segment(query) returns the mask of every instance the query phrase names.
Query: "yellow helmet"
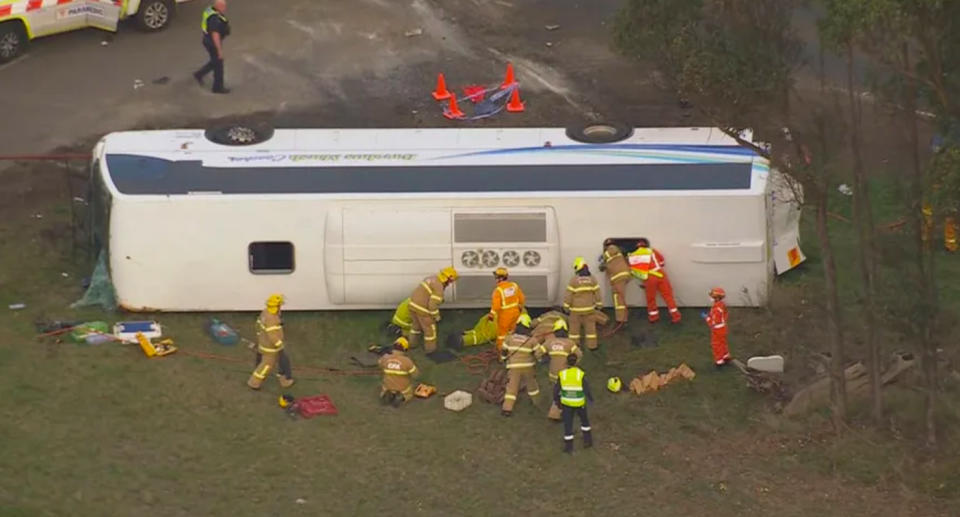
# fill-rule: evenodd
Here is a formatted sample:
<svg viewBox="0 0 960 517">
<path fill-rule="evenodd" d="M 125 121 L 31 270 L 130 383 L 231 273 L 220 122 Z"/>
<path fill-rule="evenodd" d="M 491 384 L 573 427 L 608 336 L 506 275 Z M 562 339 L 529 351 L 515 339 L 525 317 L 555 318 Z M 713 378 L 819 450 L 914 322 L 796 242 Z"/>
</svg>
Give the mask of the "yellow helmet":
<svg viewBox="0 0 960 517">
<path fill-rule="evenodd" d="M 494 271 L 493 275 L 497 278 L 507 278 L 508 276 L 508 270 L 504 267 L 499 267 Z"/>
<path fill-rule="evenodd" d="M 532 324 L 532 321 L 528 313 L 524 312 L 518 317 L 517 324 L 525 327 L 530 328 Z"/>
<path fill-rule="evenodd" d="M 558 318 L 555 322 L 553 326 L 553 331 L 564 330 L 568 330 L 568 326 L 566 321 L 562 318 Z"/>
<path fill-rule="evenodd" d="M 451 267 L 446 267 L 439 272 L 437 276 L 441 282 L 456 281 L 458 277 L 458 274 L 455 268 Z"/>
<path fill-rule="evenodd" d="M 616 393 L 620 391 L 622 387 L 622 380 L 618 377 L 610 377 L 607 382 L 607 387 L 610 392 Z"/>
<path fill-rule="evenodd" d="M 406 338 L 401 336 L 394 341 L 394 345 L 398 345 L 404 350 L 409 350 L 409 342 Z"/>
<path fill-rule="evenodd" d="M 290 407 L 293 403 L 295 399 L 291 395 L 281 394 L 278 399 L 278 405 L 282 408 L 286 408 Z"/>
<path fill-rule="evenodd" d="M 283 294 L 271 294 L 266 301 L 266 306 L 270 308 L 278 307 L 284 304 L 285 300 Z"/>
<path fill-rule="evenodd" d="M 575 272 L 580 270 L 587 266 L 587 263 L 583 257 L 576 257 L 573 264 L 573 268 Z"/>
</svg>

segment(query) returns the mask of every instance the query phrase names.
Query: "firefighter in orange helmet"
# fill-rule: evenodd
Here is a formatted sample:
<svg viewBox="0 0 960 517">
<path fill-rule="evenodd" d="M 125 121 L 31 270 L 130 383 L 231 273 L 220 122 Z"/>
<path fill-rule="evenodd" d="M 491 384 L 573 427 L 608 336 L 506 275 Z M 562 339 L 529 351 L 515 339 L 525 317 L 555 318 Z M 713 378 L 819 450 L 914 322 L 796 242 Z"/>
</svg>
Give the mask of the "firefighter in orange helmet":
<svg viewBox="0 0 960 517">
<path fill-rule="evenodd" d="M 630 267 L 620 248 L 616 245 L 612 239 L 605 239 L 604 244 L 604 250 L 601 260 L 601 270 L 605 272 L 607 279 L 611 286 L 613 294 L 613 301 L 616 325 L 614 332 L 628 321 L 629 313 L 626 298 L 627 285 L 631 278 Z"/>
<path fill-rule="evenodd" d="M 409 345 L 415 345 L 422 334 L 424 339 L 424 349 L 428 354 L 437 350 L 437 323 L 440 319 L 439 306 L 444 302 L 443 293 L 445 288 L 458 279 L 458 273 L 453 267 L 446 267 L 435 276 L 425 278 L 415 289 L 410 297 L 409 308 L 412 319 L 412 324 L 409 333 Z"/>
<path fill-rule="evenodd" d="M 711 345 L 714 363 L 718 369 L 723 366 L 732 359 L 728 348 L 727 337 L 728 309 L 724 301 L 725 295 L 724 289 L 716 287 L 710 290 L 709 295 L 714 301 L 713 305 L 708 313 L 705 312 L 701 314 L 710 329 L 711 337 Z"/>
<path fill-rule="evenodd" d="M 575 273 L 566 287 L 563 305 L 564 310 L 569 312 L 569 338 L 577 344 L 581 344 L 581 337 L 583 337 L 587 349 L 594 350 L 598 349 L 595 312 L 603 307 L 600 292 L 600 286 L 592 275 L 586 262 L 582 257 L 576 257 L 573 268 Z"/>
<path fill-rule="evenodd" d="M 382 356 L 378 362 L 382 372 L 381 401 L 385 404 L 389 404 L 397 407 L 411 399 L 414 395 L 412 381 L 419 376 L 419 371 L 411 358 L 405 355 L 409 348 L 408 339 L 399 336 L 394 342 L 392 351 Z"/>
<path fill-rule="evenodd" d="M 679 323 L 681 319 L 681 314 L 675 303 L 671 284 L 664 268 L 665 260 L 663 256 L 658 250 L 651 248 L 649 240 L 645 238 L 639 238 L 637 245 L 637 249 L 629 254 L 628 261 L 633 275 L 644 283 L 648 312 L 648 319 L 650 323 L 656 323 L 659 319 L 659 310 L 656 299 L 658 291 L 663 298 L 668 308 L 672 323 Z"/>
<path fill-rule="evenodd" d="M 496 347 L 498 351 L 501 349 L 506 335 L 512 332 L 516 326 L 517 320 L 525 307 L 525 295 L 518 284 L 509 280 L 509 275 L 506 268 L 500 267 L 494 271 L 496 286 L 492 294 L 491 310 L 486 318 L 491 321 L 496 320 L 497 326 Z"/>
<path fill-rule="evenodd" d="M 258 344 L 256 360 L 257 364 L 247 383 L 250 388 L 259 389 L 269 373 L 277 368 L 277 378 L 282 388 L 288 388 L 294 384 L 292 377 L 290 362 L 284 349 L 284 336 L 281 317 L 281 307 L 285 301 L 282 294 L 273 294 L 266 301 L 266 306 L 257 319 L 257 328 Z"/>
</svg>

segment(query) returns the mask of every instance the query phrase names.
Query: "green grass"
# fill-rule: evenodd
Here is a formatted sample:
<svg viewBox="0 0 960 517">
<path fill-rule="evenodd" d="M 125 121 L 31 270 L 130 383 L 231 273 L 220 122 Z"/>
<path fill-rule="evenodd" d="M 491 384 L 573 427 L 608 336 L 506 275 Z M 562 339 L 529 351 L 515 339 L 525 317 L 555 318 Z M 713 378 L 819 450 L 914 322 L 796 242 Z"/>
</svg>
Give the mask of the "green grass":
<svg viewBox="0 0 960 517">
<path fill-rule="evenodd" d="M 287 338 L 297 380 L 294 396 L 328 393 L 340 408 L 340 415 L 292 422 L 275 404 L 279 388 L 271 381 L 260 394 L 244 387 L 253 359 L 244 348 L 219 346 L 203 333 L 208 314 L 154 314 L 182 350 L 226 355 L 244 363 L 205 360 L 183 354 L 148 361 L 135 346 L 56 344 L 32 339 L 34 319 L 138 319 L 143 316 L 69 310 L 67 304 L 81 295 L 77 280 L 89 272 L 72 261 L 63 225 L 68 213 L 57 201 L 32 201 L 0 223 L 0 445 L 0 515 L 366 515 L 382 512 L 431 515 L 556 514 L 580 515 L 658 513 L 664 515 L 956 515 L 960 485 L 956 459 L 917 456 L 916 396 L 903 389 L 892 400 L 903 436 L 854 426 L 843 438 L 833 438 L 821 414 L 802 421 L 786 421 L 767 411 L 767 401 L 746 388 L 734 371 L 714 372 L 710 366 L 708 335 L 695 310 L 684 310 L 684 324 L 675 328 L 663 323 L 653 330 L 658 348 L 636 349 L 624 333 L 604 342 L 603 352 L 586 356 L 584 366 L 598 394 L 590 410 L 598 446 L 588 452 L 578 447 L 572 458 L 561 454 L 561 428 L 545 420 L 546 404 L 537 409 L 523 396 L 512 419 L 501 418 L 497 408 L 478 401 L 462 414 L 445 411 L 438 396 L 397 410 L 377 404 L 378 378 L 296 374 L 298 365 L 349 367 L 348 356 L 364 354 L 369 342 L 384 342 L 377 329 L 388 312 L 291 313 L 285 316 Z M 654 369 L 662 371 L 686 361 L 698 374 L 697 379 L 642 397 L 602 390 L 607 375 L 633 376 Z M 761 326 L 787 310 L 734 310 L 731 341 L 738 356 L 778 347 L 776 329 Z M 441 392 L 475 388 L 479 380 L 458 363 L 435 365 L 416 350 L 413 358 Z M 805 289 L 817 278 L 816 251 L 809 237 L 804 243 L 812 262 L 785 280 L 788 288 Z M 473 326 L 479 311 L 445 311 L 441 333 Z M 254 314 L 234 313 L 217 315 L 249 337 Z M 943 270 L 960 274 L 955 257 L 943 261 Z M 27 302 L 26 311 L 7 311 L 7 303 Z M 645 322 L 633 321 L 631 333 L 647 332 Z M 44 219 L 30 219 L 26 210 L 44 212 Z M 844 227 L 836 224 L 839 243 L 847 238 Z M 959 297 L 954 286 L 944 288 L 944 296 Z M 849 291 L 857 278 L 844 273 Z"/>
</svg>

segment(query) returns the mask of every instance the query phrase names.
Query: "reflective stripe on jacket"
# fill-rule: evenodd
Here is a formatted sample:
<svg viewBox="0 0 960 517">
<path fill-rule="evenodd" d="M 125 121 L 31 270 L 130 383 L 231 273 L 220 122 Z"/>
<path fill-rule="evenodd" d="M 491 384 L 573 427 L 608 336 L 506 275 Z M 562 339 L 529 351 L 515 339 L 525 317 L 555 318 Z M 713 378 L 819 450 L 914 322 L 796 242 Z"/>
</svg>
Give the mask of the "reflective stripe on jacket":
<svg viewBox="0 0 960 517">
<path fill-rule="evenodd" d="M 256 323 L 257 327 L 258 345 L 258 350 L 262 353 L 274 353 L 278 352 L 284 348 L 282 322 L 279 313 L 271 313 L 268 309 L 264 309 L 259 316 Z"/>
<path fill-rule="evenodd" d="M 663 256 L 656 250 L 649 248 L 638 248 L 629 254 L 629 264 L 632 274 L 645 281 L 649 274 L 662 278 L 664 275 L 662 271 L 665 262 Z"/>
<path fill-rule="evenodd" d="M 409 306 L 411 310 L 434 318 L 439 315 L 439 305 L 443 303 L 443 294 L 444 286 L 436 276 L 424 279 L 415 289 L 410 298 Z"/>
<path fill-rule="evenodd" d="M 716 301 L 713 305 L 706 319 L 708 325 L 712 331 L 724 333 L 726 332 L 728 309 L 723 301 Z"/>
<path fill-rule="evenodd" d="M 608 279 L 611 283 L 631 277 L 630 268 L 619 247 L 610 244 L 604 251 L 603 257 L 605 265 L 605 269 Z"/>
<path fill-rule="evenodd" d="M 535 337 L 515 333 L 507 336 L 504 341 L 502 350 L 507 356 L 507 369 L 523 368 L 535 366 L 538 358 L 547 352 Z"/>
<path fill-rule="evenodd" d="M 586 276 L 574 275 L 567 286 L 564 298 L 563 307 L 574 313 L 582 313 L 591 312 L 602 306 L 599 284 L 595 280 L 592 275 Z"/>
<path fill-rule="evenodd" d="M 208 22 L 211 17 L 216 16 L 222 20 L 224 24 L 228 23 L 227 18 L 223 14 L 218 12 L 212 7 L 208 7 L 203 11 L 202 16 L 202 21 L 201 26 L 203 34 L 208 34 Z"/>
<path fill-rule="evenodd" d="M 491 314 L 497 314 L 502 310 L 518 308 L 522 309 L 525 303 L 525 299 L 524 294 L 519 285 L 511 281 L 503 281 L 498 283 L 492 294 L 491 309 Z"/>
<path fill-rule="evenodd" d="M 558 377 L 560 388 L 560 398 L 561 404 L 570 407 L 581 407 L 585 405 L 586 401 L 583 385 L 584 371 L 574 366 L 560 371 Z"/>
</svg>

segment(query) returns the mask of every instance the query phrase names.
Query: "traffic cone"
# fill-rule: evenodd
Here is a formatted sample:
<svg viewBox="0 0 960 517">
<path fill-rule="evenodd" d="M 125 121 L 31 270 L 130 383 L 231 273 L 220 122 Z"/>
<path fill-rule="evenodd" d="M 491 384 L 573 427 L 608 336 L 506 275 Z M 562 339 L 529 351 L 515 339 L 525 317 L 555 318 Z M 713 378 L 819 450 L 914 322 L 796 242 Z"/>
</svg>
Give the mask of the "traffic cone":
<svg viewBox="0 0 960 517">
<path fill-rule="evenodd" d="M 444 100 L 448 99 L 452 97 L 452 93 L 446 87 L 444 75 L 441 73 L 439 73 L 437 79 L 437 83 L 436 90 L 432 94 L 435 100 Z"/>
<path fill-rule="evenodd" d="M 519 88 L 515 88 L 512 93 L 506 108 L 508 112 L 524 112 L 524 103 L 520 99 L 519 92 Z"/>
<path fill-rule="evenodd" d="M 508 62 L 507 65 L 505 77 L 499 89 L 505 89 L 512 85 L 516 82 L 514 72 L 513 64 Z"/>
<path fill-rule="evenodd" d="M 443 114 L 445 118 L 452 119 L 457 119 L 462 118 L 466 115 L 458 108 L 456 97 L 451 95 L 449 98 L 449 104 L 448 109 L 445 109 Z"/>
</svg>

